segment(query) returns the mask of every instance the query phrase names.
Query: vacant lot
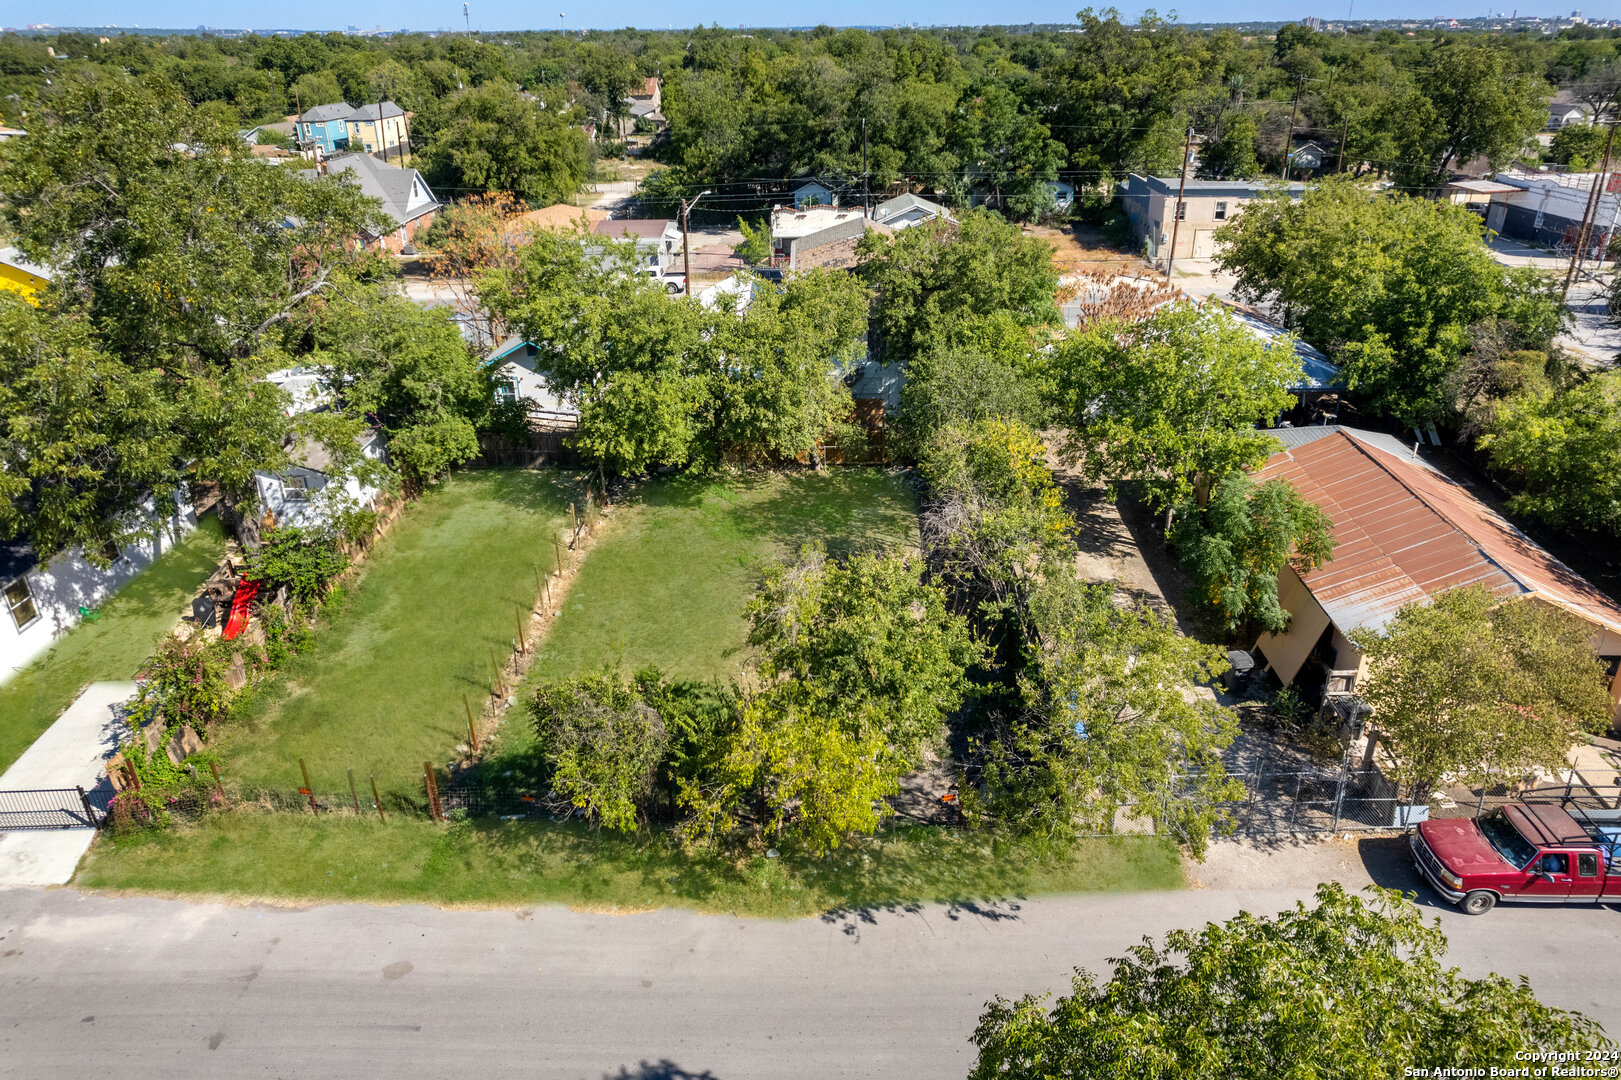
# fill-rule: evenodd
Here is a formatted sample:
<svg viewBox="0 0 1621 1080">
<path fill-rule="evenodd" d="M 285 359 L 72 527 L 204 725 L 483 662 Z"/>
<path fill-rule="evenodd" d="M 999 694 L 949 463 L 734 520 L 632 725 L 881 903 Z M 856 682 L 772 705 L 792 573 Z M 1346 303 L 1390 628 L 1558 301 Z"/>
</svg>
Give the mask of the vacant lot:
<svg viewBox="0 0 1621 1080">
<path fill-rule="evenodd" d="M 916 545 L 916 507 L 912 491 L 901 476 L 878 470 L 834 470 L 819 474 L 762 473 L 719 480 L 681 478 L 649 484 L 614 511 L 604 536 L 592 549 L 531 672 L 531 682 L 616 665 L 628 672 L 651 663 L 671 674 L 695 678 L 737 675 L 745 658 L 746 625 L 740 613 L 768 560 L 819 539 L 833 552 Z"/>
<path fill-rule="evenodd" d="M 131 679 L 163 637 L 190 609 L 188 604 L 217 565 L 223 553 L 223 534 L 216 517 L 204 517 L 198 528 L 101 606 L 98 621 L 81 623 L 62 638 L 44 655 L 0 687 L 0 772 L 10 765 L 60 714 L 90 681 Z"/>
<path fill-rule="evenodd" d="M 1180 859 L 1173 845 L 1158 839 L 1129 837 L 1080 841 L 1070 851 L 1051 851 L 1029 841 L 1005 842 L 958 830 L 916 828 L 840 848 L 824 859 L 686 856 L 661 835 L 623 838 L 589 832 L 583 826 L 491 821 L 464 822 L 447 828 L 418 818 L 391 817 L 386 823 L 352 817 L 242 814 L 217 815 L 201 825 L 122 838 L 104 837 L 81 868 L 76 884 L 92 888 L 130 888 L 187 895 L 260 896 L 286 901 L 335 900 L 491 905 L 557 902 L 579 907 L 637 909 L 672 906 L 768 917 L 802 917 L 834 909 L 944 900 L 982 900 L 1076 891 L 1138 891 L 1181 887 Z"/>
<path fill-rule="evenodd" d="M 457 474 L 423 496 L 371 553 L 344 603 L 317 628 L 315 648 L 260 688 L 258 699 L 221 740 L 222 768 L 229 782 L 244 787 L 299 787 L 299 758 L 305 759 L 316 789 L 336 791 L 346 788 L 345 769 L 353 767 L 361 782 L 374 773 L 383 789 L 420 792 L 423 761 L 443 762 L 452 747 L 467 738 L 463 694 L 478 704 L 491 685 L 491 651 L 505 658 L 515 632 L 515 608 L 532 606 L 537 588 L 536 568 L 552 569 L 554 536 L 563 527 L 574 488 L 572 473 L 501 470 Z"/>
</svg>

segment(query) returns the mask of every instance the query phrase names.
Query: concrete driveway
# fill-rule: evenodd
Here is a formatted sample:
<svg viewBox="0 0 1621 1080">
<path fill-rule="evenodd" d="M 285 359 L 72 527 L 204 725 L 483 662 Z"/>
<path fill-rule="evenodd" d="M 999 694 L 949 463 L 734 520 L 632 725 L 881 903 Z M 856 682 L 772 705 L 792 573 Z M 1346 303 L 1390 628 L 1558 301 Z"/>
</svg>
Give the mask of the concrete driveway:
<svg viewBox="0 0 1621 1080">
<path fill-rule="evenodd" d="M 96 682 L 87 687 L 54 724 L 43 733 L 0 778 L 0 791 L 36 791 L 82 787 L 88 792 L 105 782 L 105 763 L 117 750 L 122 732 L 114 709 L 132 697 L 137 686 L 132 682 Z M 34 829 L 0 832 L 0 885 L 54 885 L 68 882 L 96 833 L 91 827 Z M 70 812 L 82 812 L 74 796 L 64 796 L 64 808 Z"/>
<path fill-rule="evenodd" d="M 348 905 L 292 909 L 80 894 L 74 890 L 0 890 L 0 1001 L 5 1002 L 0 1076 L 87 1075 L 111 1070 L 124 1077 L 345 1076 L 600 1078 L 943 1078 L 964 1076 L 973 1060 L 968 1037 L 988 998 L 1064 990 L 1075 965 L 1098 971 L 1144 936 L 1230 917 L 1242 909 L 1270 914 L 1311 896 L 1310 880 L 1324 875 L 1418 889 L 1396 839 L 1259 849 L 1218 846 L 1198 888 L 1179 892 L 993 900 L 830 913 L 820 918 L 775 922 L 667 910 L 620 916 L 552 908 L 482 911 Z M 1621 950 L 1621 915 L 1607 908 L 1501 909 L 1472 920 L 1419 894 L 1451 938 L 1450 959 L 1469 973 L 1525 973 L 1545 1001 L 1590 1012 L 1621 1033 L 1621 971 L 1600 959 Z"/>
</svg>

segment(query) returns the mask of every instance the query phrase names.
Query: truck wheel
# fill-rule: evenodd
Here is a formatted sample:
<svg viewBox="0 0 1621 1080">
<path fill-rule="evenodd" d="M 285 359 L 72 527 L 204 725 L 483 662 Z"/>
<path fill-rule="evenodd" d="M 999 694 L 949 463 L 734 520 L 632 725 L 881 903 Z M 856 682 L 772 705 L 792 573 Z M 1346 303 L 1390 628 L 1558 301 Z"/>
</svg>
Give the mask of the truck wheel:
<svg viewBox="0 0 1621 1080">
<path fill-rule="evenodd" d="M 1482 915 L 1488 912 L 1495 906 L 1497 899 L 1495 895 L 1488 891 L 1479 890 L 1468 893 L 1458 906 L 1466 913 L 1472 915 Z"/>
</svg>

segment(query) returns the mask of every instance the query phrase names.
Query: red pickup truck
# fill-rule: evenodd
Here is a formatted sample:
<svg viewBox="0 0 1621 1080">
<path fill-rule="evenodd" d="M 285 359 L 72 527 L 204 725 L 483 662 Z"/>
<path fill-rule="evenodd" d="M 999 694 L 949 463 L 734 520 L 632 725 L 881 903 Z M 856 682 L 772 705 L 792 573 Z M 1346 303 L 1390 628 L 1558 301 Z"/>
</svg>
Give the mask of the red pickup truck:
<svg viewBox="0 0 1621 1080">
<path fill-rule="evenodd" d="M 1554 804 L 1518 803 L 1504 806 L 1476 819 L 1425 820 L 1410 835 L 1409 843 L 1416 866 L 1432 887 L 1467 913 L 1480 916 L 1500 902 L 1570 903 L 1621 902 L 1621 826 L 1580 819 Z"/>
</svg>

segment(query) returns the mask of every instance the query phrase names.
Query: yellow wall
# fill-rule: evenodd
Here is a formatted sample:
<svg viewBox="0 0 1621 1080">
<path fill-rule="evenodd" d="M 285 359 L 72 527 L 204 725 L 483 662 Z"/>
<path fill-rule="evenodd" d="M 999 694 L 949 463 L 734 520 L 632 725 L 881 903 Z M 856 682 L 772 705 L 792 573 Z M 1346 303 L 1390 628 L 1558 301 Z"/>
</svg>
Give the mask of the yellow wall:
<svg viewBox="0 0 1621 1080">
<path fill-rule="evenodd" d="M 405 119 L 402 115 L 385 118 L 381 121 L 350 121 L 351 144 L 358 141 L 363 149 L 369 152 L 397 146 L 406 139 Z"/>
<path fill-rule="evenodd" d="M 20 293 L 25 299 L 37 304 L 35 294 L 47 284 L 46 280 L 25 270 L 7 263 L 0 262 L 0 288 Z"/>
<path fill-rule="evenodd" d="M 1294 570 L 1286 565 L 1279 575 L 1278 584 L 1280 604 L 1292 614 L 1288 627 L 1280 636 L 1264 632 L 1255 644 L 1263 652 L 1272 670 L 1285 685 L 1296 677 L 1330 620 Z M 1343 660 L 1350 660 L 1350 654 L 1342 654 L 1344 667 Z M 1336 646 L 1342 636 L 1336 635 Z"/>
</svg>

